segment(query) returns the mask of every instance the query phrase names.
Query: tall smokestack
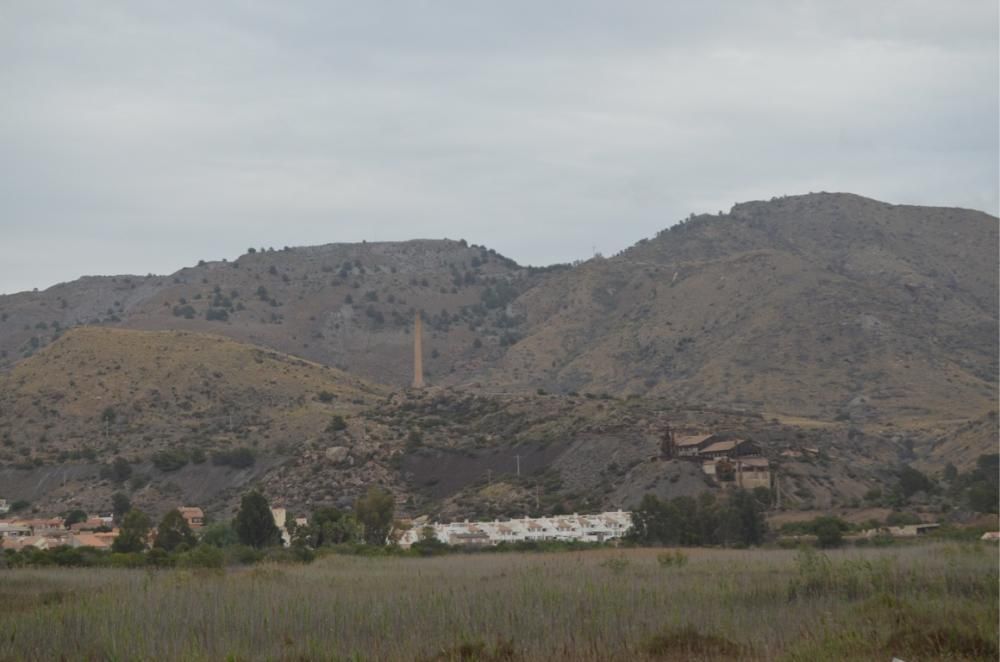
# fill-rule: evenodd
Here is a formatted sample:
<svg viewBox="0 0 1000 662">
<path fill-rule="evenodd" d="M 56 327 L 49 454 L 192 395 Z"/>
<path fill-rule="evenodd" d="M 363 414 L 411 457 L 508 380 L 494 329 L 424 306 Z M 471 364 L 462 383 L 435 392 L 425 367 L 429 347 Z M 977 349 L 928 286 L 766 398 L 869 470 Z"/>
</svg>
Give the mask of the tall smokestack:
<svg viewBox="0 0 1000 662">
<path fill-rule="evenodd" d="M 422 361 L 422 320 L 419 310 L 415 315 L 414 338 L 414 369 L 413 388 L 424 388 L 424 383 Z"/>
</svg>

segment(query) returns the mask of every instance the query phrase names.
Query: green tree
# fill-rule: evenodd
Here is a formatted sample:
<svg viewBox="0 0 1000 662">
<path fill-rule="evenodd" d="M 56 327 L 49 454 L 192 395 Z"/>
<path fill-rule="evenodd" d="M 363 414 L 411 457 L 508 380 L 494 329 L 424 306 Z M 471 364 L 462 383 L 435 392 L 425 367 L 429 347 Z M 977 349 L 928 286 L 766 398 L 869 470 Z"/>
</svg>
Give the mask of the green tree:
<svg viewBox="0 0 1000 662">
<path fill-rule="evenodd" d="M 980 512 L 997 513 L 1000 500 L 1000 454 L 986 454 L 977 458 L 976 469 L 971 472 L 970 484 L 966 494 L 969 505 L 972 509 Z"/>
<path fill-rule="evenodd" d="M 702 543 L 699 527 L 698 501 L 689 496 L 681 496 L 671 500 L 673 524 L 675 528 L 675 535 L 669 536 L 672 544 L 687 545 L 697 545 Z"/>
<path fill-rule="evenodd" d="M 118 455 L 113 461 L 111 465 L 111 477 L 114 482 L 119 483 L 125 482 L 132 475 L 132 468 L 128 461 Z"/>
<path fill-rule="evenodd" d="M 632 508 L 632 526 L 628 534 L 629 539 L 642 544 L 660 543 L 660 522 L 662 515 L 663 504 L 655 495 L 647 493 L 636 507 Z"/>
<path fill-rule="evenodd" d="M 753 488 L 752 492 L 755 498 L 761 506 L 765 509 L 769 508 L 773 502 L 773 496 L 770 488 L 762 486 Z"/>
<path fill-rule="evenodd" d="M 847 525 L 837 517 L 817 517 L 813 522 L 812 528 L 814 533 L 817 537 L 817 542 L 820 547 L 825 548 L 837 547 L 841 545 L 843 539 L 842 534 Z"/>
<path fill-rule="evenodd" d="M 111 499 L 113 516 L 113 522 L 120 524 L 124 516 L 131 508 L 131 503 L 129 497 L 122 492 L 117 492 L 112 495 Z"/>
<path fill-rule="evenodd" d="M 977 481 L 971 485 L 966 492 L 966 497 L 970 508 L 975 511 L 986 513 L 996 513 L 998 509 L 997 488 L 986 481 Z"/>
<path fill-rule="evenodd" d="M 354 517 L 333 507 L 325 507 L 315 510 L 310 518 L 307 526 L 298 528 L 293 536 L 298 542 L 314 548 L 356 541 L 359 537 L 359 527 Z"/>
<path fill-rule="evenodd" d="M 439 540 L 433 527 L 429 526 L 424 526 L 419 533 L 419 540 L 410 547 L 422 556 L 431 556 L 445 553 L 449 550 L 449 546 L 445 543 Z"/>
<path fill-rule="evenodd" d="M 89 518 L 86 512 L 82 510 L 77 509 L 69 512 L 64 521 L 64 526 L 68 528 L 77 523 L 84 522 Z"/>
<path fill-rule="evenodd" d="M 912 513 L 894 511 L 887 516 L 886 523 L 889 526 L 902 526 L 916 524 L 920 524 L 922 521 L 920 517 Z"/>
<path fill-rule="evenodd" d="M 944 468 L 942 475 L 943 480 L 949 482 L 953 482 L 958 476 L 958 471 L 954 464 L 949 461 Z"/>
<path fill-rule="evenodd" d="M 720 507 L 713 493 L 707 491 L 700 494 L 697 498 L 698 525 L 699 531 L 698 544 L 717 544 L 721 521 Z"/>
<path fill-rule="evenodd" d="M 147 536 L 152 525 L 148 516 L 140 510 L 132 509 L 124 516 L 119 535 L 112 544 L 112 551 L 122 553 L 130 553 L 141 552 L 145 550 Z"/>
<path fill-rule="evenodd" d="M 175 509 L 168 512 L 162 519 L 157 529 L 157 534 L 154 547 L 171 552 L 183 544 L 190 548 L 196 544 L 196 539 L 188 523 L 179 511 Z"/>
<path fill-rule="evenodd" d="M 763 506 L 746 490 L 738 489 L 730 495 L 726 508 L 729 520 L 733 525 L 731 529 L 733 536 L 729 541 L 748 546 L 762 544 L 766 527 L 763 515 Z"/>
<path fill-rule="evenodd" d="M 253 491 L 243 497 L 234 524 L 234 528 L 241 543 L 257 549 L 276 544 L 280 541 L 280 532 L 276 525 L 267 500 L 263 495 L 256 491 Z"/>
<path fill-rule="evenodd" d="M 904 497 L 908 499 L 919 491 L 931 492 L 934 487 L 934 483 L 923 473 L 911 467 L 904 467 L 899 473 L 899 487 Z"/>
<path fill-rule="evenodd" d="M 165 449 L 155 452 L 151 458 L 155 467 L 164 472 L 169 472 L 178 470 L 188 463 L 188 457 L 186 452 L 182 449 Z"/>
<path fill-rule="evenodd" d="M 204 544 L 219 548 L 237 545 L 240 541 L 231 523 L 227 522 L 218 522 L 209 525 L 202 530 L 201 541 Z"/>
<path fill-rule="evenodd" d="M 362 529 L 363 540 L 369 545 L 385 545 L 392 525 L 395 503 L 391 493 L 372 486 L 365 495 L 355 502 L 355 516 Z"/>
</svg>

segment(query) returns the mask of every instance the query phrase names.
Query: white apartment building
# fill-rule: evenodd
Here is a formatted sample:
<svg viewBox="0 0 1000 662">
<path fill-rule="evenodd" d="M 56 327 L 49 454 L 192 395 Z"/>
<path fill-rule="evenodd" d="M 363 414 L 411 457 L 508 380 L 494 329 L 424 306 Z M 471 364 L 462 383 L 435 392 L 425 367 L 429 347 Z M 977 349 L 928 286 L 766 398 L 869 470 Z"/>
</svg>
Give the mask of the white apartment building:
<svg viewBox="0 0 1000 662">
<path fill-rule="evenodd" d="M 615 511 L 589 515 L 574 515 L 475 522 L 434 523 L 423 525 L 418 524 L 403 533 L 399 540 L 399 546 L 406 548 L 419 541 L 426 527 L 431 527 L 439 541 L 452 545 L 468 545 L 475 546 L 496 545 L 502 542 L 512 543 L 526 541 L 552 541 L 605 542 L 623 537 L 632 526 L 630 512 Z"/>
</svg>

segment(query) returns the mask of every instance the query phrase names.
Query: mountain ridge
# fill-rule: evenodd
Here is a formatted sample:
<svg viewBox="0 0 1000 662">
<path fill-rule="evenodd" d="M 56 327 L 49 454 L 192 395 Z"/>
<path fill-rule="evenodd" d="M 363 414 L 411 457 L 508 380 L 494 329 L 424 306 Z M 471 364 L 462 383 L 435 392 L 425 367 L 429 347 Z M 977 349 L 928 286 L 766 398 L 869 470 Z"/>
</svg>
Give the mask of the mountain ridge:
<svg viewBox="0 0 1000 662">
<path fill-rule="evenodd" d="M 997 219 L 975 211 L 891 205 L 849 194 L 817 194 L 735 205 L 728 214 L 694 216 L 613 256 L 546 268 L 523 267 L 485 247 L 449 240 L 342 244 L 248 252 L 236 260 L 199 263 L 166 276 L 88 277 L 41 291 L 0 297 L 0 482 L 44 508 L 69 501 L 91 510 L 121 487 L 100 474 L 120 455 L 149 482 L 132 490 L 137 502 L 155 510 L 187 495 L 219 513 L 233 507 L 239 490 L 253 483 L 295 509 L 348 501 L 372 483 L 392 488 L 402 510 L 455 517 L 533 512 L 538 498 L 544 511 L 626 506 L 647 488 L 666 498 L 708 489 L 698 470 L 659 461 L 658 448 L 666 427 L 752 437 L 781 468 L 778 480 L 796 508 L 827 508 L 856 502 L 906 464 L 936 471 L 949 461 L 968 468 L 980 454 L 994 452 L 997 435 Z M 424 361 L 430 388 L 412 391 L 412 319 L 424 318 Z M 239 449 L 257 454 L 252 466 L 232 467 L 204 461 Z M 821 448 L 820 465 L 784 458 L 782 451 Z M 522 457 L 527 476 L 511 475 L 514 456 Z M 61 477 L 64 485 L 50 493 L 37 490 Z"/>
<path fill-rule="evenodd" d="M 818 193 L 739 203 L 726 214 L 693 216 L 611 257 L 546 268 L 523 267 L 489 249 L 449 239 L 337 244 L 249 252 L 234 261 L 203 262 L 165 277 L 91 277 L 36 293 L 0 297 L 0 368 L 8 368 L 72 324 L 91 323 L 147 330 L 172 329 L 220 334 L 344 369 L 376 382 L 403 387 L 411 381 L 411 318 L 420 311 L 427 330 L 425 363 L 431 383 L 481 385 L 494 389 L 598 390 L 624 394 L 669 395 L 827 419 L 856 416 L 859 402 L 889 403 L 881 418 L 938 416 L 951 406 L 970 418 L 984 413 L 996 391 L 997 283 L 996 272 L 997 218 L 961 209 L 894 205 L 851 194 Z M 940 374 L 954 386 L 954 398 L 904 373 Z M 864 383 L 884 383 L 882 390 L 866 388 Z"/>
</svg>

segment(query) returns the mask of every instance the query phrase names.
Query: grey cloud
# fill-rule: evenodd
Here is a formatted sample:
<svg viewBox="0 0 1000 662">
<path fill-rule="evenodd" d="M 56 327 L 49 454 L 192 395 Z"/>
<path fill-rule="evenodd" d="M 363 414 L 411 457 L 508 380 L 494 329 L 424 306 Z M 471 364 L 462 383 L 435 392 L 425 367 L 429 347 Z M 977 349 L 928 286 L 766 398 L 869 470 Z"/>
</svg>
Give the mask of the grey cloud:
<svg viewBox="0 0 1000 662">
<path fill-rule="evenodd" d="M 592 248 L 612 253 L 695 211 L 717 211 L 739 201 L 814 190 L 846 190 L 900 203 L 956 205 L 998 212 L 998 67 L 996 2 L 773 2 L 254 3 L 120 4 L 29 3 L 6 5 L 0 28 L 0 86 L 0 292 L 45 286 L 86 273 L 168 272 L 202 258 L 232 257 L 248 246 L 449 236 L 488 244 L 522 262 L 535 264 L 589 257 Z"/>
</svg>

